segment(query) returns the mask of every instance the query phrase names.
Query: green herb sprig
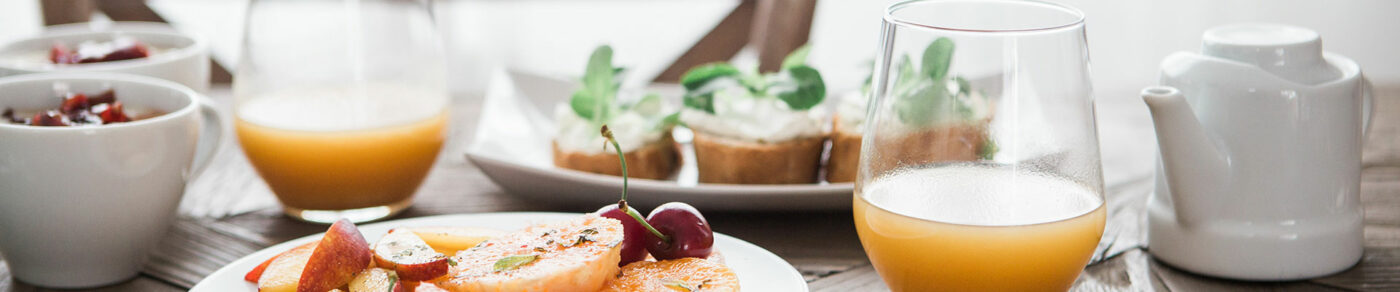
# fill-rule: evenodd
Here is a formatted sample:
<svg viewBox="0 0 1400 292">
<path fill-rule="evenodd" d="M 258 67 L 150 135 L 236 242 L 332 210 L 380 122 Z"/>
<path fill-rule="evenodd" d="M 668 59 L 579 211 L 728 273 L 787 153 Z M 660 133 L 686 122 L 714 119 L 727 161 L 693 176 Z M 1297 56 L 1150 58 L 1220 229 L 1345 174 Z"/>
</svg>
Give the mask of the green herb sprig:
<svg viewBox="0 0 1400 292">
<path fill-rule="evenodd" d="M 955 46 L 951 40 L 946 38 L 938 38 L 924 49 L 922 63 L 917 73 L 907 56 L 901 59 L 900 69 L 893 92 L 898 98 L 895 105 L 901 120 L 908 124 L 925 125 L 942 120 L 964 120 L 974 118 L 975 114 L 969 103 L 961 100 L 959 96 L 970 96 L 971 90 L 970 83 L 962 77 L 953 77 L 948 74 Z M 949 79 L 958 86 L 956 91 L 949 89 Z"/>
<path fill-rule="evenodd" d="M 617 99 L 622 79 L 620 75 L 625 72 L 625 68 L 614 67 L 612 63 L 613 50 L 610 46 L 604 45 L 596 48 L 592 53 L 586 66 L 584 75 L 581 79 L 581 85 L 572 95 L 569 102 L 571 108 L 578 116 L 590 121 L 594 125 L 602 125 L 623 112 L 634 111 L 644 117 L 650 118 L 655 124 L 653 129 L 660 130 L 667 129 L 679 123 L 678 112 L 668 113 L 661 112 L 665 110 L 661 96 L 656 94 L 648 94 L 636 102 L 629 104 L 620 103 Z"/>
<path fill-rule="evenodd" d="M 679 80 L 687 92 L 683 99 L 684 106 L 714 114 L 714 95 L 721 91 L 738 86 L 742 87 L 754 96 L 760 98 L 771 96 L 781 100 L 794 110 L 807 110 L 821 103 L 826 95 L 824 83 L 819 72 L 815 69 L 805 64 L 810 47 L 804 46 L 789 54 L 783 61 L 781 69 L 777 72 L 766 74 L 760 74 L 756 71 L 744 72 L 730 64 L 722 62 L 706 64 L 691 69 Z"/>
<path fill-rule="evenodd" d="M 530 263 L 534 261 L 538 258 L 538 255 L 532 254 L 527 255 L 517 255 L 507 256 L 500 259 L 493 264 L 493 272 L 497 272 L 515 269 L 519 267 Z"/>
</svg>

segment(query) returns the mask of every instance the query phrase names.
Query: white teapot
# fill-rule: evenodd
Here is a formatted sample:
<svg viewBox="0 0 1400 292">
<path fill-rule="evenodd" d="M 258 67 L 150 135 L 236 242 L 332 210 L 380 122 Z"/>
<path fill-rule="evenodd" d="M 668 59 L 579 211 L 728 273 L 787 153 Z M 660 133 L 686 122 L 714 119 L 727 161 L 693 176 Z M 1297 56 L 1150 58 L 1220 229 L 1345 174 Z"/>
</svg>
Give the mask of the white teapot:
<svg viewBox="0 0 1400 292">
<path fill-rule="evenodd" d="M 1361 259 L 1363 215 L 1359 197 L 1360 159 L 1373 104 L 1369 83 L 1356 63 L 1343 56 L 1322 52 L 1319 34 L 1309 29 L 1275 24 L 1238 24 L 1209 29 L 1203 35 L 1203 54 L 1180 52 L 1168 56 L 1161 64 L 1161 86 L 1145 88 L 1141 93 L 1152 114 L 1160 148 L 1155 191 L 1148 203 L 1148 249 L 1153 256 L 1171 265 L 1205 275 L 1246 280 L 1290 280 L 1322 276 L 1347 269 Z"/>
</svg>

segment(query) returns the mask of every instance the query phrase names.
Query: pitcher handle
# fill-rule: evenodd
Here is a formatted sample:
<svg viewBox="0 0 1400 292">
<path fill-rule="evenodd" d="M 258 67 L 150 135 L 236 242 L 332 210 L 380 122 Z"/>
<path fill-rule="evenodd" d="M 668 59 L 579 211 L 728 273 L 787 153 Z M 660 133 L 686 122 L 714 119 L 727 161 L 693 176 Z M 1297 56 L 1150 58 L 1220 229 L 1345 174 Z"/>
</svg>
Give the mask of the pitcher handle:
<svg viewBox="0 0 1400 292">
<path fill-rule="evenodd" d="M 215 155 L 221 147 L 222 141 L 224 134 L 224 123 L 214 101 L 206 96 L 199 94 L 196 99 L 199 104 L 203 121 L 189 178 L 191 180 L 198 177 L 213 159 Z"/>
<path fill-rule="evenodd" d="M 1363 144 L 1369 137 L 1369 131 L 1371 122 L 1374 112 L 1374 104 L 1373 87 L 1369 79 L 1362 77 L 1363 105 L 1362 106 L 1363 116 L 1362 124 L 1363 128 Z"/>
</svg>

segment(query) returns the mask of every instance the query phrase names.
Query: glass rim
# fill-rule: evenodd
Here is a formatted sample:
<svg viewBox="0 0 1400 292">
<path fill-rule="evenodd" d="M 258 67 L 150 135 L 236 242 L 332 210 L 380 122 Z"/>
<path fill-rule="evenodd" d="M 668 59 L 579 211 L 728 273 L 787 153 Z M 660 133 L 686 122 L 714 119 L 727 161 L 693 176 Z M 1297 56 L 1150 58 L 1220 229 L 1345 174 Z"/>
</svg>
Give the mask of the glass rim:
<svg viewBox="0 0 1400 292">
<path fill-rule="evenodd" d="M 890 5 L 886 10 L 882 19 L 887 23 L 908 27 L 945 31 L 981 33 L 1016 33 L 1052 31 L 1079 26 L 1083 25 L 1086 17 L 1084 13 L 1077 8 L 1053 2 L 1037 0 L 983 0 L 979 1 L 967 0 L 907 0 Z M 894 15 L 897 11 L 907 8 L 912 5 L 924 3 L 953 3 L 955 2 L 978 3 L 982 4 L 997 3 L 1038 6 L 1058 10 L 1074 17 L 1074 20 L 1066 23 L 1026 28 L 1006 29 L 989 29 L 936 25 L 907 20 Z"/>
</svg>

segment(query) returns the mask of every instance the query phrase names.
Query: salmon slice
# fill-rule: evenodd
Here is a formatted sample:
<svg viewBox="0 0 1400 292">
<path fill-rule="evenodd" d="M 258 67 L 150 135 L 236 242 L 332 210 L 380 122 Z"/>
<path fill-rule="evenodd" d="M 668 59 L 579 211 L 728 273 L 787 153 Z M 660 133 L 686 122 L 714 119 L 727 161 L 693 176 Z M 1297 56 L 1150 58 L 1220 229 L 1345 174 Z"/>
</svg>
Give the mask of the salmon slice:
<svg viewBox="0 0 1400 292">
<path fill-rule="evenodd" d="M 545 224 L 528 227 L 523 230 L 487 240 L 469 249 L 458 252 L 452 259 L 455 265 L 451 266 L 446 278 L 437 282 L 439 287 L 458 292 L 491 291 L 582 291 L 591 292 L 599 290 L 605 282 L 617 273 L 623 236 L 623 225 L 617 220 L 589 214 L 568 221 Z"/>
<path fill-rule="evenodd" d="M 636 262 L 627 265 L 614 277 L 610 279 L 602 291 L 606 292 L 659 291 L 703 292 L 739 291 L 739 282 L 735 273 L 725 265 L 714 261 L 696 258 L 682 258 L 680 259 L 653 262 L 649 261 Z"/>
</svg>

